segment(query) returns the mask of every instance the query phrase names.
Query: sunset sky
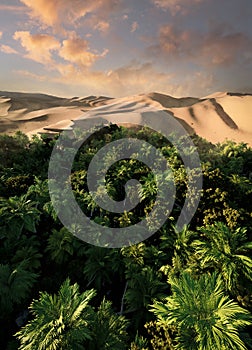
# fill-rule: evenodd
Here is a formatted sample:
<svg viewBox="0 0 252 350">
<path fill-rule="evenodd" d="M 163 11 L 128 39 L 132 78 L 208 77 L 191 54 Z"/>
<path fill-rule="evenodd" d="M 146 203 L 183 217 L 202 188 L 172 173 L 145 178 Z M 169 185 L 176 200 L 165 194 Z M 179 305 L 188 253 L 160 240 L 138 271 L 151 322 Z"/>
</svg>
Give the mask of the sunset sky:
<svg viewBox="0 0 252 350">
<path fill-rule="evenodd" d="M 252 92 L 252 0 L 244 0 L 96 0 L 0 0 L 0 90 L 39 92 L 65 96 L 103 95 L 117 97 L 154 91 L 161 92 L 178 97 L 188 95 L 201 97 L 217 91 Z"/>
</svg>

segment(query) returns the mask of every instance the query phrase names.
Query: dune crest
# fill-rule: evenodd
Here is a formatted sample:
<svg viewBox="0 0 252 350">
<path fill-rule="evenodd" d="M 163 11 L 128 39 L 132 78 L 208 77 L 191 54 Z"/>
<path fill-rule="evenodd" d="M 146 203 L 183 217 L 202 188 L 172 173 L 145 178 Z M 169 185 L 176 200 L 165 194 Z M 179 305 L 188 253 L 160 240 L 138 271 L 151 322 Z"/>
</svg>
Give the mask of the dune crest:
<svg viewBox="0 0 252 350">
<path fill-rule="evenodd" d="M 161 111 L 164 117 L 167 112 L 173 115 L 184 127 L 190 133 L 195 133 L 213 143 L 223 142 L 227 139 L 247 143 L 252 147 L 252 94 L 225 92 L 219 92 L 203 97 L 186 97 L 178 98 L 155 92 L 119 98 L 111 98 L 104 96 L 95 96 L 64 98 L 42 94 L 11 92 L 1 91 L 0 96 L 0 133 L 12 134 L 19 130 L 30 136 L 34 134 L 45 133 L 57 133 L 66 129 L 70 129 L 74 125 L 81 125 L 85 120 L 92 124 L 100 120 L 120 124 L 127 119 L 129 125 L 142 121 L 147 112 Z M 155 118 L 155 112 L 152 117 Z"/>
</svg>

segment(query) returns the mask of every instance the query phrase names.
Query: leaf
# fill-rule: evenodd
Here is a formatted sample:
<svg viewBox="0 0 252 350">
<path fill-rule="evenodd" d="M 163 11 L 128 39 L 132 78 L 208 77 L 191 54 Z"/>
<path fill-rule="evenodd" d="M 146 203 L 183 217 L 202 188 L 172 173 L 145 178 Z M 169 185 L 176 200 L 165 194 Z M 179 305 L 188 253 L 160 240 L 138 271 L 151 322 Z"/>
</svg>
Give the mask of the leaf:
<svg viewBox="0 0 252 350">
<path fill-rule="evenodd" d="M 35 221 L 33 216 L 31 215 L 25 215 L 24 218 L 24 228 L 33 233 L 36 233 Z"/>
</svg>

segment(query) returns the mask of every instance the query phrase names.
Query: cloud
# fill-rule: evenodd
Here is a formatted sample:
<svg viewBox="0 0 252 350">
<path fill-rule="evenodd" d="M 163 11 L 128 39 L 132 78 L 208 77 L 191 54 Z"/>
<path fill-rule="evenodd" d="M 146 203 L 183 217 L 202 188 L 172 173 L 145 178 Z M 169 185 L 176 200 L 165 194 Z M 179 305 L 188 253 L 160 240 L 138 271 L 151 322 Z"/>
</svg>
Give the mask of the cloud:
<svg viewBox="0 0 252 350">
<path fill-rule="evenodd" d="M 252 55 L 252 39 L 242 33 L 237 32 L 233 33 L 224 33 L 220 31 L 210 33 L 203 38 L 203 44 L 199 51 L 200 51 L 204 61 L 209 63 L 213 65 L 223 66 L 232 64 L 236 62 L 237 63 L 245 58 Z"/>
<path fill-rule="evenodd" d="M 58 64 L 53 74 L 41 76 L 34 73 L 23 71 L 18 71 L 17 73 L 33 80 L 36 80 L 41 82 L 46 81 L 48 85 L 57 84 L 57 86 L 63 86 L 69 91 L 73 91 L 74 95 L 79 93 L 75 91 L 80 91 L 79 95 L 87 94 L 104 95 L 115 97 L 120 97 L 134 94 L 147 93 L 152 91 L 167 92 L 169 91 L 171 94 L 176 95 L 180 87 L 178 86 L 172 81 L 173 77 L 168 74 L 160 72 L 149 63 L 132 62 L 129 64 L 108 72 L 98 71 L 92 71 L 83 67 L 80 69 L 76 65 L 70 64 L 66 65 Z"/>
<path fill-rule="evenodd" d="M 63 41 L 61 49 L 59 51 L 59 56 L 63 58 L 64 60 L 72 63 L 75 64 L 80 67 L 91 67 L 98 58 L 104 57 L 107 53 L 106 49 L 102 54 L 100 54 L 92 53 L 89 49 L 87 41 L 78 37 L 73 38 L 69 39 Z"/>
<path fill-rule="evenodd" d="M 182 30 L 174 25 L 170 25 L 161 26 L 158 37 L 154 40 L 159 44 L 150 45 L 146 52 L 154 57 L 160 57 L 167 62 L 176 62 L 179 60 L 185 62 L 197 64 L 201 66 L 220 66 L 224 67 L 241 61 L 245 61 L 247 57 L 251 57 L 252 53 L 252 38 L 248 37 L 246 34 L 238 32 L 227 32 L 224 27 L 211 28 L 209 32 L 205 33 L 201 33 L 190 30 Z"/>
<path fill-rule="evenodd" d="M 159 43 L 160 44 L 155 47 L 160 51 L 169 55 L 178 56 L 182 53 L 183 54 L 187 54 L 190 52 L 193 42 L 191 33 L 185 30 L 181 31 L 183 30 L 178 29 L 172 25 L 161 26 L 158 39 Z"/>
<path fill-rule="evenodd" d="M 204 70 L 198 70 L 194 72 L 187 72 L 178 77 L 177 85 L 178 85 L 177 91 L 177 95 L 181 97 L 189 96 L 198 97 L 203 97 L 208 94 L 212 93 L 216 86 L 218 85 L 214 74 L 203 69 Z"/>
<path fill-rule="evenodd" d="M 172 84 L 170 74 L 162 73 L 153 67 L 151 63 L 147 63 L 131 62 L 130 64 L 108 72 L 96 71 L 86 71 L 84 75 L 83 72 L 75 70 L 76 71 L 63 71 L 61 77 L 57 78 L 57 82 L 72 84 L 74 86 L 80 86 L 81 90 L 85 90 L 90 94 L 91 92 L 98 95 L 104 94 L 117 97 L 153 91 L 167 91 L 168 88 L 172 93 L 176 92 L 177 87 Z"/>
<path fill-rule="evenodd" d="M 46 65 L 54 63 L 52 57 L 52 52 L 60 48 L 60 44 L 58 40 L 52 36 L 44 34 L 31 34 L 27 31 L 17 31 L 13 36 L 14 40 L 19 40 L 22 46 L 27 52 L 25 57 Z"/>
<path fill-rule="evenodd" d="M 0 3 L 0 11 L 8 11 L 16 13 L 24 12 L 26 11 L 26 7 L 24 6 L 7 5 L 3 4 L 1 5 Z"/>
<path fill-rule="evenodd" d="M 185 15 L 190 9 L 193 6 L 204 1 L 205 0 L 152 0 L 152 4 L 153 3 L 159 8 L 166 11 L 167 10 L 174 16 L 178 14 L 179 13 Z"/>
<path fill-rule="evenodd" d="M 0 51 L 7 54 L 18 54 L 18 52 L 14 49 L 11 47 L 7 45 L 0 45 Z"/>
<path fill-rule="evenodd" d="M 94 24 L 94 29 L 100 31 L 102 33 L 107 33 L 110 27 L 110 23 L 107 21 L 102 21 L 104 20 L 100 21 L 95 25 Z"/>
<path fill-rule="evenodd" d="M 0 31 L 0 40 L 2 37 L 3 33 L 4 32 Z"/>
<path fill-rule="evenodd" d="M 30 9 L 30 16 L 33 18 L 39 19 L 42 23 L 48 26 L 52 26 L 56 25 L 56 26 L 60 24 L 63 13 L 65 17 L 72 16 L 79 8 L 77 10 L 76 6 L 71 6 L 68 13 L 66 13 L 67 5 L 65 1 L 59 1 L 55 0 L 51 1 L 43 0 L 19 0 L 23 3 Z M 75 19 L 80 16 L 85 15 L 85 12 L 80 12 L 79 16 L 75 15 Z"/>
<path fill-rule="evenodd" d="M 134 33 L 139 27 L 138 21 L 137 23 L 136 21 L 132 23 L 131 28 L 131 33 Z"/>
<path fill-rule="evenodd" d="M 119 90 L 124 96 L 133 94 L 146 93 L 153 91 L 163 91 L 169 88 L 175 93 L 175 89 L 171 82 L 171 78 L 170 74 L 160 72 L 150 63 L 143 63 L 133 62 L 125 66 L 119 68 L 109 73 L 108 76 L 110 82 L 110 86 L 114 94 L 118 94 Z"/>
<path fill-rule="evenodd" d="M 89 15 L 95 13 L 96 17 L 101 21 L 107 22 L 106 19 L 109 18 L 110 14 L 116 10 L 117 10 L 121 0 L 107 0 L 99 1 L 87 0 L 83 1 L 77 0 L 49 0 L 19 0 L 24 4 L 30 9 L 30 17 L 37 19 L 44 25 L 50 27 L 54 27 L 55 30 L 60 30 L 64 24 L 69 25 L 69 24 L 73 25 L 76 21 Z M 103 30 L 104 28 L 104 23 L 103 24 Z"/>
<path fill-rule="evenodd" d="M 46 76 L 36 74 L 28 71 L 22 70 L 14 70 L 13 73 L 18 74 L 18 75 L 27 77 L 33 79 L 31 80 L 36 80 L 41 82 L 46 81 L 48 81 L 48 77 Z"/>
<path fill-rule="evenodd" d="M 83 72 L 90 68 L 97 60 L 106 56 L 109 50 L 105 50 L 100 53 L 90 51 L 88 41 L 77 36 L 75 32 L 71 32 L 71 37 L 62 41 L 62 43 L 53 36 L 45 34 L 32 34 L 27 31 L 19 31 L 14 34 L 13 38 L 21 43 L 22 47 L 27 51 L 24 57 L 40 63 L 44 65 L 46 69 L 53 70 L 58 72 L 64 75 L 63 72 L 70 72 L 75 75 L 75 69 L 81 70 Z"/>
</svg>

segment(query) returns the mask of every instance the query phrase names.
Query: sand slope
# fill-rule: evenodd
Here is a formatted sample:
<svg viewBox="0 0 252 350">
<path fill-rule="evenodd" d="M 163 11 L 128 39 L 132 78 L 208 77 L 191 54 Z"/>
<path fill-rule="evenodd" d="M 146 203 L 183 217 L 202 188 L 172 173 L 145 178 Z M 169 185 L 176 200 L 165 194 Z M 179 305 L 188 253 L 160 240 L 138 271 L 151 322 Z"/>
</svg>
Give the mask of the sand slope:
<svg viewBox="0 0 252 350">
<path fill-rule="evenodd" d="M 76 118 L 92 108 L 99 106 L 110 100 L 109 98 L 101 96 L 100 97 L 90 96 L 84 98 L 74 97 L 70 99 L 42 94 L 12 92 L 0 91 L 0 133 L 5 133 L 12 134 L 19 130 L 29 135 L 51 131 L 49 129 L 57 130 L 61 130 L 72 124 L 71 120 Z"/>
<path fill-rule="evenodd" d="M 176 98 L 167 95 L 156 93 L 143 94 L 115 99 L 102 96 L 75 97 L 68 99 L 49 95 L 8 92 L 0 92 L 0 133 L 13 133 L 20 130 L 29 135 L 40 133 L 54 133 L 66 129 L 70 129 L 74 125 L 81 127 L 107 122 L 128 125 L 142 123 L 149 118 L 156 118 L 157 128 L 161 129 L 166 126 L 166 116 L 173 115 L 186 129 L 190 133 L 195 133 L 214 143 L 220 142 L 229 139 L 239 142 L 245 142 L 252 146 L 252 95 L 247 94 L 224 92 L 218 92 L 202 98 L 192 97 Z M 161 113 L 162 117 L 157 119 L 157 112 Z"/>
</svg>

